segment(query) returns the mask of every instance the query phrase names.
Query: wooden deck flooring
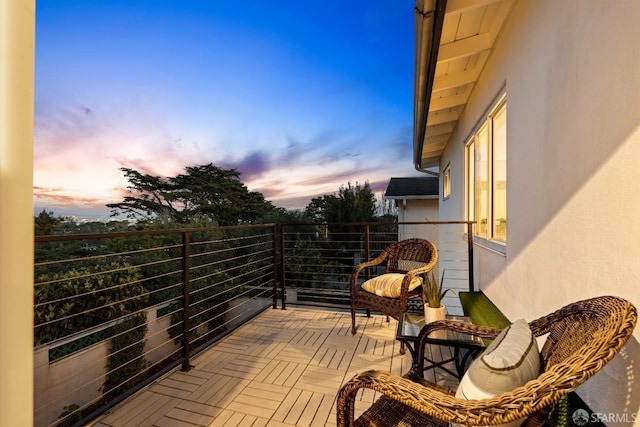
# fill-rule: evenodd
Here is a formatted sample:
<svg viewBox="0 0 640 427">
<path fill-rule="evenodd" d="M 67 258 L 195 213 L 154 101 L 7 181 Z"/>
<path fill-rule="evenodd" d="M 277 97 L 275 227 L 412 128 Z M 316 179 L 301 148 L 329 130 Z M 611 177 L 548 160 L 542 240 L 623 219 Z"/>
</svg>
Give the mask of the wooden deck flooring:
<svg viewBox="0 0 640 427">
<path fill-rule="evenodd" d="M 350 334 L 350 314 L 346 312 L 294 307 L 286 310 L 267 310 L 192 360 L 193 369 L 188 372 L 173 371 L 142 390 L 94 422 L 93 427 L 130 427 L 155 426 L 159 427 L 228 426 L 276 427 L 281 426 L 331 426 L 336 424 L 335 398 L 340 386 L 357 372 L 369 369 L 380 369 L 402 375 L 410 368 L 411 358 L 408 351 L 404 356 L 399 354 L 399 344 L 395 339 L 396 321 L 387 322 L 383 315 L 358 316 L 358 334 Z M 430 380 L 449 387 L 456 387 L 456 380 L 438 371 L 429 371 Z M 358 412 L 366 409 L 378 396 L 367 389 L 360 398 Z M 438 352 L 447 349 L 434 346 L 431 352 Z M 431 354 L 437 359 L 442 356 Z"/>
</svg>

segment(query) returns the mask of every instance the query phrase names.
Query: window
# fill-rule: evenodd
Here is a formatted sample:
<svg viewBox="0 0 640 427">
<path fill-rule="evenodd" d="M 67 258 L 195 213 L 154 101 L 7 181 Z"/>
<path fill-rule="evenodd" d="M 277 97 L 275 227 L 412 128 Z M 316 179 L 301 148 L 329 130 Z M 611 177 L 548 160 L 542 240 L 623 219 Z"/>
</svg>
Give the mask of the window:
<svg viewBox="0 0 640 427">
<path fill-rule="evenodd" d="M 450 197 L 451 193 L 451 176 L 450 165 L 447 165 L 443 173 L 443 200 L 445 200 Z"/>
<path fill-rule="evenodd" d="M 466 148 L 467 168 L 467 216 L 469 220 L 476 221 L 475 235 L 485 239 L 506 243 L 507 229 L 507 169 L 506 153 L 507 149 L 506 116 L 506 100 L 504 95 L 490 111 L 486 118 L 479 126 L 468 140 Z"/>
</svg>

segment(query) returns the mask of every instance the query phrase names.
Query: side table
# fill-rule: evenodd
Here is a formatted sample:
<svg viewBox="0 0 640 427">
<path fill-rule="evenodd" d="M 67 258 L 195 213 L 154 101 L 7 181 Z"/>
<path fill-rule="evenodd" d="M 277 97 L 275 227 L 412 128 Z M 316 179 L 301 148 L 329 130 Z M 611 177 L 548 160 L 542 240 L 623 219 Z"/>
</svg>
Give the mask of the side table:
<svg viewBox="0 0 640 427">
<path fill-rule="evenodd" d="M 425 357 L 425 362 L 424 370 L 439 368 L 460 380 L 464 374 L 465 369 L 468 359 L 484 350 L 485 346 L 483 340 L 478 337 L 458 332 L 447 330 L 439 330 L 431 333 L 426 339 L 426 343 L 435 345 L 453 347 L 453 357 L 440 361 L 435 361 Z M 409 350 L 413 360 L 413 364 L 417 363 L 417 352 L 415 347 L 418 336 L 425 323 L 423 314 L 415 313 L 403 313 L 399 320 L 396 339 L 404 343 Z M 447 320 L 466 322 L 470 322 L 470 318 L 462 316 L 457 316 L 447 315 Z M 451 371 L 445 365 L 450 362 L 454 362 L 456 368 L 456 372 Z"/>
</svg>

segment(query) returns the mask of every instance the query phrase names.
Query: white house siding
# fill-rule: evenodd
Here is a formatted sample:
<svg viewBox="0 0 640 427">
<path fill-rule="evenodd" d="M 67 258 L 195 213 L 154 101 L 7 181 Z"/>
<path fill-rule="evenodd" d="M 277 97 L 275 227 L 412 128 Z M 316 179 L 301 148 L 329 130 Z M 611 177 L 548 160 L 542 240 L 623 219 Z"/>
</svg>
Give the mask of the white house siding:
<svg viewBox="0 0 640 427">
<path fill-rule="evenodd" d="M 444 287 L 454 291 L 447 294 L 443 301 L 447 308 L 447 313 L 454 315 L 463 315 L 463 310 L 456 292 L 467 291 L 469 286 L 468 275 L 468 249 L 467 244 L 464 240 L 463 235 L 466 230 L 462 224 L 448 225 L 443 224 L 437 225 L 406 224 L 399 226 L 399 240 L 411 238 L 421 238 L 429 240 L 439 249 L 439 260 L 434 272 L 439 277 L 445 271 Z M 435 222 L 439 220 L 438 199 L 410 199 L 405 202 L 398 200 L 398 222 L 420 222 L 431 221 Z M 454 216 L 453 220 L 459 221 L 461 217 Z"/>
<path fill-rule="evenodd" d="M 475 125 L 504 86 L 506 90 L 508 118 L 508 244 L 505 256 L 476 245 L 476 284 L 513 320 L 518 318 L 533 319 L 573 301 L 603 294 L 620 295 L 640 307 L 640 222 L 640 42 L 640 1 L 604 0 L 520 1 L 516 3 L 512 14 L 462 116 L 455 133 L 441 160 L 441 168 L 451 162 L 452 196 L 440 204 L 440 219 L 464 217 L 464 143 Z M 640 327 L 621 354 L 579 389 L 579 394 L 594 411 L 635 419 L 640 409 Z M 610 420 L 609 426 L 630 424 Z"/>
</svg>

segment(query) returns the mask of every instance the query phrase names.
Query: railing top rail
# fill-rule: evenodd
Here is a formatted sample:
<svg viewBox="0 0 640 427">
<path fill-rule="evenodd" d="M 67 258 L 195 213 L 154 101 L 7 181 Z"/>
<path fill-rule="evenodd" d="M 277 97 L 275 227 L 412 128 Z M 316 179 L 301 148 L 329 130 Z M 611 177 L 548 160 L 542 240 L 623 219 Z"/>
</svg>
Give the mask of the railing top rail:
<svg viewBox="0 0 640 427">
<path fill-rule="evenodd" d="M 338 225 L 408 225 L 436 225 L 459 224 L 475 224 L 476 221 L 461 221 L 422 221 L 394 222 L 322 222 L 298 223 L 284 223 L 279 225 L 284 227 L 289 226 L 315 226 Z"/>
<path fill-rule="evenodd" d="M 93 233 L 81 234 L 48 235 L 44 236 L 35 236 L 35 242 L 65 241 L 76 240 L 83 240 L 109 238 L 122 237 L 129 237 L 151 235 L 174 234 L 197 232 L 202 232 L 238 229 L 265 228 L 271 228 L 276 226 L 273 222 L 266 224 L 255 224 L 232 226 L 198 227 L 169 229 L 151 230 L 122 231 L 116 232 Z"/>
<path fill-rule="evenodd" d="M 373 225 L 424 225 L 469 224 L 475 224 L 475 221 L 464 221 L 418 221 L 396 222 L 354 222 L 350 223 L 330 222 L 289 223 L 277 224 L 273 223 L 263 224 L 253 224 L 233 226 L 197 227 L 168 229 L 124 231 L 96 233 L 55 235 L 35 236 L 35 242 L 69 241 L 76 240 L 84 240 L 123 237 L 132 237 L 150 235 L 175 234 L 241 229 L 264 228 L 271 228 L 279 225 L 283 227 L 302 226 L 352 225 L 356 226 Z"/>
</svg>

